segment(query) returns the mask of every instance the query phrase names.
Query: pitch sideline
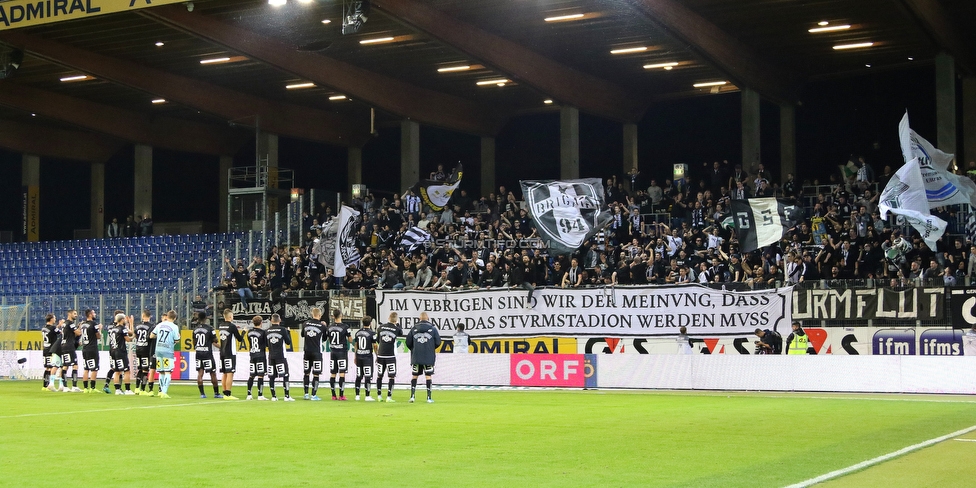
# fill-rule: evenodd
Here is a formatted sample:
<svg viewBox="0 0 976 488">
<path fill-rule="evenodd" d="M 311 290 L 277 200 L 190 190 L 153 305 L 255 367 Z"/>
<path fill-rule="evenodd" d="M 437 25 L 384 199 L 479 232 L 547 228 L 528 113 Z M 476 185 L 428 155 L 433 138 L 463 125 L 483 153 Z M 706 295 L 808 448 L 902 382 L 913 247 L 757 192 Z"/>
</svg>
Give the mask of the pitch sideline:
<svg viewBox="0 0 976 488">
<path fill-rule="evenodd" d="M 837 470 L 791 485 L 785 488 L 804 488 L 833 479 L 879 464 L 904 455 L 913 452 L 971 432 L 976 431 L 976 424 L 967 428 L 948 434 L 912 445 L 896 451 Z"/>
</svg>

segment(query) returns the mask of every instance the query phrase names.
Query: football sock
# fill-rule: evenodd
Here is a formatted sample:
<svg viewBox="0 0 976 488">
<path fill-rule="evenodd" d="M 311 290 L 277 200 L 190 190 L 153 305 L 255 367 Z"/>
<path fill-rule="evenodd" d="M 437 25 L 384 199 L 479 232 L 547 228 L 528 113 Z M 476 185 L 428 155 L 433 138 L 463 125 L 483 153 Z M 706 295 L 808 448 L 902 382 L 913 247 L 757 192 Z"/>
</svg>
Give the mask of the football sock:
<svg viewBox="0 0 976 488">
<path fill-rule="evenodd" d="M 272 397 L 276 398 L 276 394 L 275 381 L 276 377 L 272 375 L 269 379 L 269 384 Z"/>
<path fill-rule="evenodd" d="M 216 380 L 215 379 L 212 386 L 215 395 L 219 394 L 220 391 L 218 386 L 216 382 Z"/>
<path fill-rule="evenodd" d="M 168 389 L 170 382 L 170 373 L 166 372 L 160 374 L 160 391 L 164 394 L 168 393 Z"/>
<path fill-rule="evenodd" d="M 394 385 L 394 378 L 389 378 L 388 389 L 388 397 L 391 397 Z"/>
<path fill-rule="evenodd" d="M 364 383 L 365 392 L 365 396 L 369 397 L 370 395 L 370 384 L 371 382 L 367 379 Z"/>
<path fill-rule="evenodd" d="M 114 386 L 115 391 L 121 391 L 121 383 L 115 383 Z"/>
<path fill-rule="evenodd" d="M 290 390 L 289 379 L 287 375 L 285 375 L 282 380 L 283 387 L 286 399 L 290 397 Z"/>
<path fill-rule="evenodd" d="M 136 390 L 142 389 L 141 388 L 143 384 L 142 379 L 142 372 L 138 372 L 135 379 L 135 385 Z"/>
<path fill-rule="evenodd" d="M 202 383 L 198 383 L 198 389 L 201 395 L 204 395 L 204 387 Z"/>
<path fill-rule="evenodd" d="M 56 386 L 56 388 L 60 389 L 63 383 L 63 379 L 61 375 L 54 374 L 54 379 Z"/>
<path fill-rule="evenodd" d="M 112 377 L 115 374 L 111 372 L 109 372 L 105 379 L 105 387 L 107 387 L 110 385 Z"/>
<path fill-rule="evenodd" d="M 247 383 L 247 392 L 248 396 L 251 396 L 254 382 L 255 379 L 254 376 L 250 376 Z"/>
<path fill-rule="evenodd" d="M 51 371 L 45 370 L 43 377 L 43 387 L 45 387 L 45 388 L 49 386 L 50 372 Z"/>
<path fill-rule="evenodd" d="M 83 385 L 85 390 L 89 389 L 89 381 L 87 380 L 83 380 Z"/>
<path fill-rule="evenodd" d="M 426 381 L 427 398 L 431 400 L 432 381 L 429 377 Z"/>
<path fill-rule="evenodd" d="M 377 384 L 376 388 L 378 393 L 378 396 L 382 396 L 382 376 L 377 377 Z"/>
<path fill-rule="evenodd" d="M 127 391 L 131 391 L 131 382 L 129 382 L 124 384 L 126 392 Z"/>
<path fill-rule="evenodd" d="M 330 377 L 330 382 L 331 392 L 333 397 L 336 397 L 336 381 L 335 377 Z"/>
<path fill-rule="evenodd" d="M 308 395 L 309 391 L 310 377 L 308 373 L 305 373 L 303 379 L 304 394 Z"/>
<path fill-rule="evenodd" d="M 263 376 L 257 379 L 258 391 L 259 396 L 263 396 L 264 378 Z"/>
<path fill-rule="evenodd" d="M 73 370 L 72 375 L 72 387 L 76 388 L 78 383 L 78 372 L 77 370 Z"/>
<path fill-rule="evenodd" d="M 339 395 L 340 397 L 344 396 L 344 385 L 345 379 L 344 377 L 340 377 L 338 382 L 339 384 Z"/>
<path fill-rule="evenodd" d="M 148 384 L 148 391 L 151 392 L 153 391 L 154 386 L 154 382 L 152 381 L 151 380 Z"/>
<path fill-rule="evenodd" d="M 356 397 L 360 395 L 362 380 L 362 378 L 357 376 L 356 380 L 355 381 L 355 391 Z"/>
<path fill-rule="evenodd" d="M 411 398 L 415 397 L 415 393 L 417 382 L 417 378 L 412 378 L 411 383 Z"/>
<path fill-rule="evenodd" d="M 312 388 L 311 392 L 312 396 L 317 396 L 317 391 L 319 387 L 319 379 L 320 378 L 316 377 L 312 379 Z"/>
</svg>

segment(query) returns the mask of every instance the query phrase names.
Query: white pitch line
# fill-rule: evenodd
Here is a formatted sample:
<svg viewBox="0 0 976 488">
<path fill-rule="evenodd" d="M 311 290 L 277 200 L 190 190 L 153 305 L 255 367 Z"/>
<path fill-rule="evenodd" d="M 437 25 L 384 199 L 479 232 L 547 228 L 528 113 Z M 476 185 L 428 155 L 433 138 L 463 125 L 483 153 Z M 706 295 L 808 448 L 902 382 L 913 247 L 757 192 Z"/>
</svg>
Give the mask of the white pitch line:
<svg viewBox="0 0 976 488">
<path fill-rule="evenodd" d="M 955 441 L 972 442 L 976 442 L 976 439 L 954 439 Z"/>
<path fill-rule="evenodd" d="M 190 406 L 211 405 L 220 404 L 220 402 L 201 402 L 197 403 L 169 404 L 164 404 L 145 406 L 140 406 L 117 408 L 99 409 L 76 411 L 67 411 L 43 412 L 4 416 L 0 416 L 0 419 L 22 418 L 31 417 L 59 415 L 69 415 L 85 413 L 92 413 L 118 411 L 124 411 L 140 409 L 168 408 L 175 407 Z"/>
<path fill-rule="evenodd" d="M 945 435 L 906 447 L 897 451 L 880 456 L 842 469 L 833 471 L 817 477 L 798 483 L 789 486 L 786 488 L 805 488 L 826 481 L 846 475 L 887 461 L 912 452 L 925 448 L 952 438 L 960 436 L 976 430 L 976 425 Z"/>
</svg>

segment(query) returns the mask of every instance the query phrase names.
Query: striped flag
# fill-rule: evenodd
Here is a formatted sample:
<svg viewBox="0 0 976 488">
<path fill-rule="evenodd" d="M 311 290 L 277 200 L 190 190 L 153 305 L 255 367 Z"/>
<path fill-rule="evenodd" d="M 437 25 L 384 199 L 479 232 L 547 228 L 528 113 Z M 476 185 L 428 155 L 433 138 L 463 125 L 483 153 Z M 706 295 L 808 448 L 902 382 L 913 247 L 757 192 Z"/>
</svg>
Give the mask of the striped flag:
<svg viewBox="0 0 976 488">
<path fill-rule="evenodd" d="M 803 216 L 803 209 L 795 204 L 792 200 L 772 198 L 754 198 L 746 200 L 731 200 L 731 207 L 734 225 L 740 245 L 740 252 L 749 252 L 778 242 L 788 230 L 798 224 Z"/>
<path fill-rule="evenodd" d="M 430 234 L 417 226 L 413 226 L 405 232 L 403 236 L 401 237 L 400 246 L 408 252 L 411 252 L 420 247 L 424 246 L 424 244 L 431 241 L 432 239 Z"/>
<path fill-rule="evenodd" d="M 976 208 L 970 212 L 968 220 L 966 226 L 966 233 L 971 243 L 976 243 Z"/>
<path fill-rule="evenodd" d="M 319 262 L 329 269 L 333 269 L 335 277 L 344 277 L 346 273 L 346 268 L 359 262 L 361 257 L 355 245 L 354 236 L 355 229 L 358 227 L 360 212 L 350 207 L 343 205 L 338 216 L 332 219 L 323 226 L 323 233 L 314 247 L 313 252 L 319 256 Z"/>
</svg>

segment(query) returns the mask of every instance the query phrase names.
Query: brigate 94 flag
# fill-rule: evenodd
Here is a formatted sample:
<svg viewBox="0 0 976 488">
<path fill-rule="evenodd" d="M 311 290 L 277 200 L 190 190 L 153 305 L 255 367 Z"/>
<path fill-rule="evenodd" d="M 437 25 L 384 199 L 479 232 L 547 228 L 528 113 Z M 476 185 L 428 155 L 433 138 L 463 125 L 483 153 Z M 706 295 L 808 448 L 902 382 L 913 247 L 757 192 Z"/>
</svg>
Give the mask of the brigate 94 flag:
<svg viewBox="0 0 976 488">
<path fill-rule="evenodd" d="M 550 254 L 568 254 L 579 248 L 586 240 L 592 237 L 610 222 L 611 216 L 607 206 L 601 180 L 597 178 L 565 180 L 520 181 L 524 197 L 529 207 L 529 213 L 539 232 L 540 237 L 547 241 Z"/>
</svg>

